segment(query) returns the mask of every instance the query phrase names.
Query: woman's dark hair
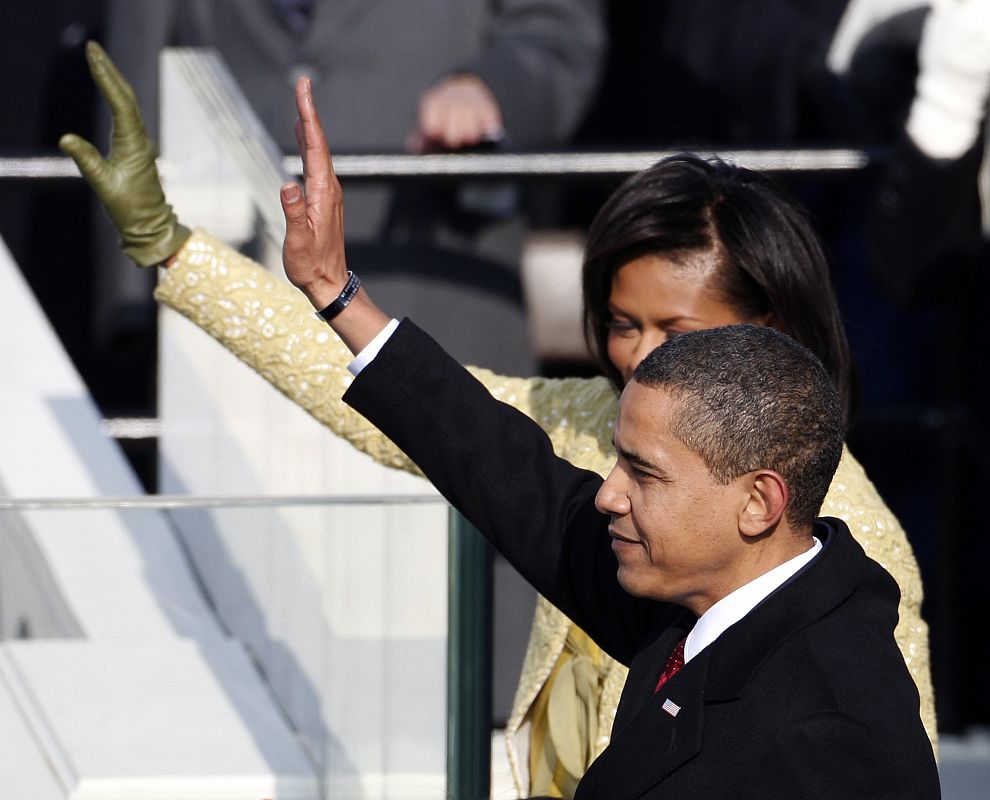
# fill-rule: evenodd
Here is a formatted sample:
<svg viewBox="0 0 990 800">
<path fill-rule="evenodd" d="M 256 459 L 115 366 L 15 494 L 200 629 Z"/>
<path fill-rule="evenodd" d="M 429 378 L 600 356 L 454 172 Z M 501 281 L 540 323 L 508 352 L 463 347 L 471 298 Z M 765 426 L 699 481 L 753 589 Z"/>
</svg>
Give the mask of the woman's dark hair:
<svg viewBox="0 0 990 800">
<path fill-rule="evenodd" d="M 643 255 L 660 254 L 677 261 L 700 251 L 715 257 L 718 289 L 745 321 L 772 314 L 774 327 L 791 336 L 818 356 L 837 385 L 847 426 L 853 410 L 855 387 L 854 366 L 822 246 L 803 207 L 763 175 L 716 159 L 706 160 L 690 154 L 671 156 L 628 178 L 609 198 L 593 220 L 586 242 L 583 271 L 584 320 L 587 343 L 607 377 L 620 388 L 623 377 L 607 357 L 608 324 L 611 318 L 608 308 L 614 274 L 620 267 Z"/>
</svg>

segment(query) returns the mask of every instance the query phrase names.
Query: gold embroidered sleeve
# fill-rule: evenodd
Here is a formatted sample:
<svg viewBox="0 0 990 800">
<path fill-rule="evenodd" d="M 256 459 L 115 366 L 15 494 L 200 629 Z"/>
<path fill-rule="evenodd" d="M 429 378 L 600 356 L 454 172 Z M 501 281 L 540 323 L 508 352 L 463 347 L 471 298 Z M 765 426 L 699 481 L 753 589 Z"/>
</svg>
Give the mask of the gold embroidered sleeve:
<svg viewBox="0 0 990 800">
<path fill-rule="evenodd" d="M 346 368 L 353 355 L 316 313 L 304 295 L 282 278 L 198 229 L 182 248 L 174 265 L 162 271 L 154 297 L 164 304 L 182 314 L 329 429 L 383 465 L 417 473 L 415 466 L 392 442 L 340 399 L 353 378 Z"/>
<path fill-rule="evenodd" d="M 419 474 L 418 470 L 394 444 L 340 399 L 353 378 L 346 368 L 352 357 L 345 345 L 316 313 L 304 295 L 284 280 L 203 231 L 197 230 L 180 251 L 175 265 L 162 271 L 155 295 L 159 301 L 182 314 L 329 429 L 381 464 Z M 606 380 L 507 378 L 483 369 L 469 368 L 495 396 L 533 418 L 551 437 L 559 454 L 585 468 L 598 468 L 602 451 L 610 450 L 611 425 L 616 409 L 616 395 Z"/>
<path fill-rule="evenodd" d="M 494 397 L 512 406 L 532 419 L 548 434 L 557 455 L 579 467 L 606 474 L 614 462 L 611 437 L 618 406 L 618 394 L 604 377 L 555 379 L 543 378 L 507 378 L 482 369 L 474 369 L 473 373 L 488 389 Z"/>
</svg>

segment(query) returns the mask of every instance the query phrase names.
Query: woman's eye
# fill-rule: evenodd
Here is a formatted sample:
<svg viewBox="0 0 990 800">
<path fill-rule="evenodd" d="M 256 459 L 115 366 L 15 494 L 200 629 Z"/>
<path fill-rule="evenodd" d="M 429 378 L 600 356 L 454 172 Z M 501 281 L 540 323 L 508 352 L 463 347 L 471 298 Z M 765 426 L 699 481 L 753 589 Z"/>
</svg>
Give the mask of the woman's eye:
<svg viewBox="0 0 990 800">
<path fill-rule="evenodd" d="M 606 324 L 610 332 L 620 335 L 627 335 L 636 331 L 637 329 L 633 323 L 627 320 L 622 320 L 612 319 Z"/>
</svg>

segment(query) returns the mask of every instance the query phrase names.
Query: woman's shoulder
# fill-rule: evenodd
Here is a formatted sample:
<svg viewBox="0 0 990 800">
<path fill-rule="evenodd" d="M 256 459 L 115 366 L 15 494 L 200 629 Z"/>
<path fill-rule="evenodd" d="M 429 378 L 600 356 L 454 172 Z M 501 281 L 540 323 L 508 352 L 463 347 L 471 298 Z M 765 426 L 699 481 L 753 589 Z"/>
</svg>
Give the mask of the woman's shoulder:
<svg viewBox="0 0 990 800">
<path fill-rule="evenodd" d="M 917 599 L 920 603 L 920 588 L 917 562 L 902 524 L 883 499 L 862 465 L 845 447 L 820 513 L 842 519 L 869 556 L 880 563 L 894 575 L 902 589 L 902 601 Z"/>
<path fill-rule="evenodd" d="M 844 446 L 840 460 L 822 507 L 822 514 L 837 517 L 849 523 L 850 519 L 868 514 L 883 513 L 893 518 L 893 514 L 884 502 L 875 486 L 868 476 L 863 466 L 850 451 L 848 446 Z"/>
<path fill-rule="evenodd" d="M 610 469 L 614 459 L 612 432 L 618 408 L 618 392 L 605 377 L 542 378 L 516 378 L 501 376 L 484 369 L 472 368 L 472 372 L 489 390 L 494 397 L 514 407 L 534 420 L 550 437 L 556 453 L 577 466 L 602 473 Z"/>
</svg>

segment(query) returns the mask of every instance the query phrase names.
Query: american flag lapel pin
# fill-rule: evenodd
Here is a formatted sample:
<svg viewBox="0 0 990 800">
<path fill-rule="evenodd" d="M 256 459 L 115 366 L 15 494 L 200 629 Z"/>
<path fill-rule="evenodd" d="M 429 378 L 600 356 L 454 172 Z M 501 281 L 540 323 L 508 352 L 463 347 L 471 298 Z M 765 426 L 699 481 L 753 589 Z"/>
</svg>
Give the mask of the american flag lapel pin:
<svg viewBox="0 0 990 800">
<path fill-rule="evenodd" d="M 672 717 L 676 717 L 681 709 L 681 707 L 675 703 L 669 698 L 666 698 L 661 707 L 663 711 Z"/>
</svg>

